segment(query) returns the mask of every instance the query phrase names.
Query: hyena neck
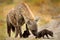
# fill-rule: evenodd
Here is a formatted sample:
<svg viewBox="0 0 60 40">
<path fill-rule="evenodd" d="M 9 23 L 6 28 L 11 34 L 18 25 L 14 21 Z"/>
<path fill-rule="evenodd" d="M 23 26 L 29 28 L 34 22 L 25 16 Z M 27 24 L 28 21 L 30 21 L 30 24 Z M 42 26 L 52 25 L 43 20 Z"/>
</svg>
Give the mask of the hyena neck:
<svg viewBox="0 0 60 40">
<path fill-rule="evenodd" d="M 24 19 L 33 19 L 34 20 L 35 19 L 33 14 L 31 10 L 27 4 L 25 3 L 21 3 L 22 7 L 22 10 L 24 10 L 24 13 L 20 13 L 26 18 Z"/>
</svg>

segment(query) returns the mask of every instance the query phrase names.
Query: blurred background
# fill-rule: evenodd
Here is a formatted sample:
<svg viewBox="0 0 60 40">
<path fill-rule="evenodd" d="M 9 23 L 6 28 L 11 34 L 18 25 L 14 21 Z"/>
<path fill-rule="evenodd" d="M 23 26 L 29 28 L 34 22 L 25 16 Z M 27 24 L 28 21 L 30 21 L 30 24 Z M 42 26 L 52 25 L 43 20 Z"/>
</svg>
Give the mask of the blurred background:
<svg viewBox="0 0 60 40">
<path fill-rule="evenodd" d="M 6 24 L 6 15 L 8 14 L 9 10 L 10 10 L 20 3 L 22 2 L 26 2 L 32 11 L 34 15 L 35 16 L 40 17 L 40 22 L 39 20 L 38 25 L 41 25 L 39 26 L 44 25 L 48 23 L 53 19 L 56 20 L 60 20 L 60 0 L 0 0 L 0 40 L 5 40 L 6 37 L 7 39 L 7 34 L 6 29 L 7 31 L 6 27 L 7 29 Z"/>
</svg>

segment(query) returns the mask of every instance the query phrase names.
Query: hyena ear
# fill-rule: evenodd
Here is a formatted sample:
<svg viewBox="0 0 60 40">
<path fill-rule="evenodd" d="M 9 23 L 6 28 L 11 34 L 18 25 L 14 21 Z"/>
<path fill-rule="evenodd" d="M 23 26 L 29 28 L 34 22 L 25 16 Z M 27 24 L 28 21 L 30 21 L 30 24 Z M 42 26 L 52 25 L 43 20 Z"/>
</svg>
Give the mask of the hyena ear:
<svg viewBox="0 0 60 40">
<path fill-rule="evenodd" d="M 27 21 L 27 24 L 31 24 L 31 22 L 29 21 Z"/>
<path fill-rule="evenodd" d="M 40 17 L 36 16 L 35 19 L 35 20 L 37 23 Z"/>
</svg>

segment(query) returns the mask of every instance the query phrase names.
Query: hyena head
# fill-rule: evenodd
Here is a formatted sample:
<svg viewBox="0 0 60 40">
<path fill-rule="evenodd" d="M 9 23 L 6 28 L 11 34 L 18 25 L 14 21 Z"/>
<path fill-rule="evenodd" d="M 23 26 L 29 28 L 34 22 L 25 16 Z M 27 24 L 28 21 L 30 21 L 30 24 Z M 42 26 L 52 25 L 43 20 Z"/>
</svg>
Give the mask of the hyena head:
<svg viewBox="0 0 60 40">
<path fill-rule="evenodd" d="M 53 32 L 51 31 L 50 30 L 49 34 L 52 38 L 53 36 Z"/>
<path fill-rule="evenodd" d="M 27 23 L 28 27 L 31 31 L 34 36 L 37 36 L 37 25 L 36 21 L 32 20 L 29 20 Z"/>
</svg>

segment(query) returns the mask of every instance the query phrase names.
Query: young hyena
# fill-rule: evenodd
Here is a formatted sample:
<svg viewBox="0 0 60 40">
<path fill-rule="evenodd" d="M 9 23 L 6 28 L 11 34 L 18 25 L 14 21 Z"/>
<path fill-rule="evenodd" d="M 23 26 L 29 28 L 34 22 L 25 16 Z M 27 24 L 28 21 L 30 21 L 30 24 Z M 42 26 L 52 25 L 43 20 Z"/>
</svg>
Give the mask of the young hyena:
<svg viewBox="0 0 60 40">
<path fill-rule="evenodd" d="M 49 38 L 48 35 L 52 37 L 53 37 L 53 32 L 49 30 L 45 29 L 41 30 L 41 31 L 36 34 L 38 34 L 36 38 L 40 38 L 43 37 L 43 39 L 46 34 L 47 38 Z"/>
<path fill-rule="evenodd" d="M 22 35 L 24 39 L 25 38 L 29 37 L 30 33 L 28 28 L 27 25 L 26 23 L 26 29 Z"/>
<path fill-rule="evenodd" d="M 19 36 L 18 35 L 19 33 L 21 38 L 22 36 L 21 26 L 25 23 L 28 25 L 28 29 L 29 29 L 35 37 L 37 34 L 37 23 L 36 22 L 33 14 L 26 3 L 20 3 L 20 4 L 11 10 L 10 11 L 7 15 L 7 32 L 10 37 L 11 35 L 11 28 L 12 30 L 12 31 L 16 31 L 16 33 L 15 37 Z"/>
</svg>

